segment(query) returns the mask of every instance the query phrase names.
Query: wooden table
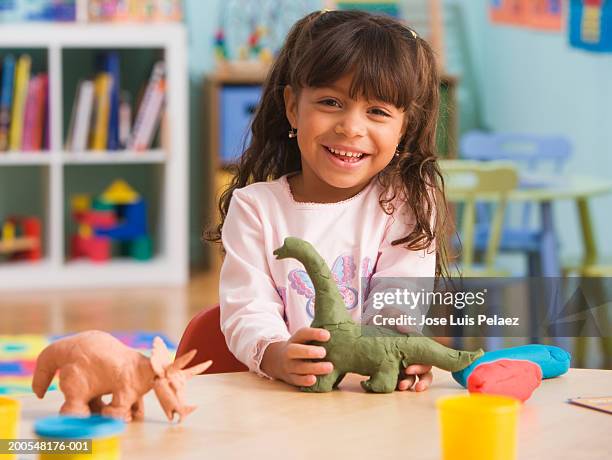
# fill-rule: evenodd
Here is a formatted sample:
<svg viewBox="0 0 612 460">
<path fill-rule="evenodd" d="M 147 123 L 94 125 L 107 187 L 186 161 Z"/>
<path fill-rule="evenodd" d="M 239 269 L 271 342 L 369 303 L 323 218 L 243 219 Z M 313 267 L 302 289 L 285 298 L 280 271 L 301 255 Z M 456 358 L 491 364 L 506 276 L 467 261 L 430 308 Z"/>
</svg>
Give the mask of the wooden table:
<svg viewBox="0 0 612 460">
<path fill-rule="evenodd" d="M 358 383 L 361 377 L 349 374 L 340 386 L 342 390 L 324 394 L 307 394 L 280 382 L 267 380 L 250 373 L 220 374 L 199 376 L 190 381 L 188 387 L 188 400 L 199 408 L 180 425 L 167 423 L 152 393 L 145 398 L 146 422 L 129 424 L 122 441 L 122 458 L 131 460 L 146 459 L 205 459 L 236 458 L 296 459 L 331 458 L 369 459 L 392 458 L 438 459 L 440 455 L 438 422 L 435 401 L 443 395 L 461 394 L 465 391 L 446 372 L 434 369 L 434 384 L 423 393 L 406 392 L 387 394 L 365 394 Z M 520 459 L 596 459 L 610 458 L 612 425 L 612 415 L 568 404 L 565 399 L 577 396 L 612 396 L 612 371 L 571 369 L 565 376 L 543 382 L 529 401 L 524 404 L 520 417 L 518 450 Z M 34 419 L 54 414 L 61 404 L 62 396 L 59 392 L 50 392 L 42 402 L 31 396 L 21 397 L 23 404 L 21 438 L 32 437 L 31 427 Z"/>
</svg>

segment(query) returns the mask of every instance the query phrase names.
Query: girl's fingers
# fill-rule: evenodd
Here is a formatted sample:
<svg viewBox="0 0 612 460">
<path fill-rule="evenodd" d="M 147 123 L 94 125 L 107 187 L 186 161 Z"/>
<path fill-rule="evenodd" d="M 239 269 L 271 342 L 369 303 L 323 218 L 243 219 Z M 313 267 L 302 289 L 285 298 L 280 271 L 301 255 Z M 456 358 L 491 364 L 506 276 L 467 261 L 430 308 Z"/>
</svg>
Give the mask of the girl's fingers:
<svg viewBox="0 0 612 460">
<path fill-rule="evenodd" d="M 316 377 L 313 375 L 304 375 L 290 374 L 289 377 L 291 384 L 295 386 L 302 386 L 306 387 L 314 385 L 316 382 Z"/>
<path fill-rule="evenodd" d="M 427 389 L 431 384 L 432 383 L 433 375 L 431 371 L 427 372 L 427 373 L 419 375 L 419 380 L 417 384 L 415 385 L 414 390 L 417 392 L 423 391 Z"/>
<path fill-rule="evenodd" d="M 304 375 L 325 375 L 330 373 L 333 369 L 333 364 L 329 362 L 313 362 L 301 361 L 297 360 L 289 363 L 289 372 L 293 374 Z"/>
<path fill-rule="evenodd" d="M 290 359 L 321 359 L 325 357 L 326 353 L 325 348 L 318 346 L 310 345 L 306 345 L 298 343 L 292 343 L 287 346 L 287 357 Z"/>
<path fill-rule="evenodd" d="M 418 375 L 425 374 L 431 371 L 432 367 L 431 365 L 414 364 L 407 367 L 406 368 L 404 372 L 407 375 Z"/>
<path fill-rule="evenodd" d="M 330 334 L 328 330 L 317 328 L 313 328 L 307 327 L 298 330 L 291 338 L 290 341 L 292 343 L 305 343 L 311 341 L 315 341 L 324 342 L 329 340 Z"/>
<path fill-rule="evenodd" d="M 413 375 L 409 375 L 405 377 L 407 378 L 402 379 L 398 382 L 397 389 L 400 391 L 405 391 L 410 389 L 414 384 L 417 378 Z"/>
</svg>

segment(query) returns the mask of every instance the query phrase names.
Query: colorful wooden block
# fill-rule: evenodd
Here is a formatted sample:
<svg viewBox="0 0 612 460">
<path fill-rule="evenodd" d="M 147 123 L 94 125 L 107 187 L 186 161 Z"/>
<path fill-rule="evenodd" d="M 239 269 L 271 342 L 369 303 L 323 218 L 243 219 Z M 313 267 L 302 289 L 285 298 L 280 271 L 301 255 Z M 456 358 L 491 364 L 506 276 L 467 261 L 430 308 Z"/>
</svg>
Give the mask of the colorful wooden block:
<svg viewBox="0 0 612 460">
<path fill-rule="evenodd" d="M 90 210 L 86 208 L 86 195 L 77 196 L 73 201 L 73 218 L 79 224 L 78 233 L 71 238 L 71 254 L 72 258 L 85 257 L 98 261 L 104 261 L 109 260 L 112 254 L 111 245 L 114 241 L 120 243 L 120 254 L 129 256 L 138 260 L 149 260 L 153 254 L 153 244 L 147 230 L 147 205 L 144 199 L 123 180 L 116 180 L 101 195 L 93 199 Z"/>
<path fill-rule="evenodd" d="M 4 254 L 8 255 L 10 260 L 39 260 L 42 256 L 42 227 L 39 219 L 34 217 L 29 217 L 11 216 L 2 225 L 2 229 L 0 235 L 0 254 Z"/>
<path fill-rule="evenodd" d="M 89 195 L 83 194 L 72 196 L 71 201 L 71 209 L 73 213 L 82 213 L 88 211 L 91 207 L 91 199 Z"/>
<path fill-rule="evenodd" d="M 100 229 L 106 229 L 115 227 L 117 224 L 117 218 L 113 210 L 105 211 L 92 210 L 84 217 L 82 221 L 87 224 L 93 228 Z"/>
<path fill-rule="evenodd" d="M 101 198 L 105 201 L 114 205 L 122 205 L 131 204 L 140 199 L 140 195 L 126 182 L 123 180 L 116 180 L 102 193 Z"/>
<path fill-rule="evenodd" d="M 147 218 L 146 203 L 141 199 L 132 204 L 121 206 L 119 222 L 116 226 L 109 228 L 95 228 L 95 234 L 101 236 L 106 236 L 118 241 L 132 240 L 147 235 Z"/>
</svg>

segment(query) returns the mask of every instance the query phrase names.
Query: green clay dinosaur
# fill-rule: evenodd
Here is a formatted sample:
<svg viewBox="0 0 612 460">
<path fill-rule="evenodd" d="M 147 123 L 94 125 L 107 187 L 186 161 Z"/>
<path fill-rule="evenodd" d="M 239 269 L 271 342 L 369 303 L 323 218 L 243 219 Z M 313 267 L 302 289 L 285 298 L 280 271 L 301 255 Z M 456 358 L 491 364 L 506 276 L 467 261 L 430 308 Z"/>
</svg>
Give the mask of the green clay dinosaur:
<svg viewBox="0 0 612 460">
<path fill-rule="evenodd" d="M 315 317 L 310 327 L 327 329 L 331 333 L 329 341 L 315 344 L 325 347 L 327 353 L 325 359 L 333 363 L 334 367 L 333 371 L 327 375 L 317 376 L 317 381 L 312 387 L 302 387 L 301 391 L 314 392 L 328 392 L 336 388 L 349 371 L 371 377 L 360 384 L 367 392 L 388 393 L 395 390 L 401 371 L 411 363 L 428 364 L 453 372 L 463 369 L 484 354 L 482 350 L 474 352 L 460 351 L 448 348 L 427 337 L 412 337 L 399 334 L 382 327 L 358 325 L 354 322 L 347 311 L 330 269 L 311 244 L 298 238 L 289 237 L 284 240 L 284 245 L 273 252 L 277 259 L 294 258 L 303 264 L 315 288 Z"/>
</svg>

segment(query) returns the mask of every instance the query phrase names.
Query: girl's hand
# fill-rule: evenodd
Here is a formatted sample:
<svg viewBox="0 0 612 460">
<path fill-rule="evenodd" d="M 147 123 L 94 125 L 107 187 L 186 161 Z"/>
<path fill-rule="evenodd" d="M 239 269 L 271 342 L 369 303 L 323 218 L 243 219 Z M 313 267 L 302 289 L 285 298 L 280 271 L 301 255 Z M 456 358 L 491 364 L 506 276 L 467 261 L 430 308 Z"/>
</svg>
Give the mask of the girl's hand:
<svg viewBox="0 0 612 460">
<path fill-rule="evenodd" d="M 305 344 L 312 341 L 325 342 L 330 338 L 330 332 L 324 329 L 306 327 L 299 330 L 287 341 L 275 342 L 267 346 L 261 364 L 261 369 L 268 375 L 276 379 L 282 380 L 294 386 L 311 386 L 315 384 L 317 375 L 325 375 L 333 371 L 333 364 L 329 362 L 313 362 L 309 360 L 325 358 L 326 352 L 324 347 Z"/>
<path fill-rule="evenodd" d="M 432 367 L 431 365 L 414 364 L 407 367 L 404 371 L 404 378 L 399 381 L 397 387 L 398 391 L 405 391 L 413 388 L 414 384 L 414 391 L 420 392 L 426 390 L 430 385 L 432 383 L 433 375 L 431 371 Z M 416 381 L 418 376 L 418 382 Z"/>
</svg>

